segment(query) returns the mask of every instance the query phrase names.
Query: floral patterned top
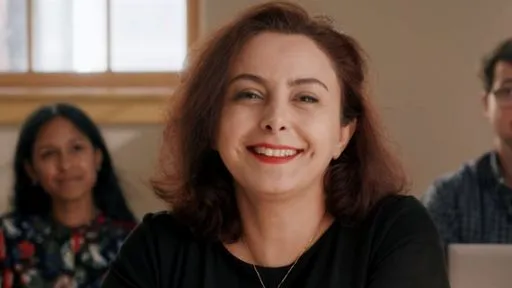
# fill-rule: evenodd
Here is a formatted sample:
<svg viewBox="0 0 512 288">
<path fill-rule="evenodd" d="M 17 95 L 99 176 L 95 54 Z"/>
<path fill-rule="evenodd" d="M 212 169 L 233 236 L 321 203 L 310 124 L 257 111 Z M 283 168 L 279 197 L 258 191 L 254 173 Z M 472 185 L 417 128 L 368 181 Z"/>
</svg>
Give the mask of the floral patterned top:
<svg viewBox="0 0 512 288">
<path fill-rule="evenodd" d="M 3 288 L 17 287 L 30 288 L 37 288 L 100 287 L 103 276 L 106 272 L 109 264 L 114 258 L 123 241 L 136 224 L 113 221 L 100 214 L 89 225 L 71 229 L 63 226 L 48 218 L 33 216 L 22 216 L 14 214 L 10 214 L 0 218 L 0 282 Z"/>
</svg>

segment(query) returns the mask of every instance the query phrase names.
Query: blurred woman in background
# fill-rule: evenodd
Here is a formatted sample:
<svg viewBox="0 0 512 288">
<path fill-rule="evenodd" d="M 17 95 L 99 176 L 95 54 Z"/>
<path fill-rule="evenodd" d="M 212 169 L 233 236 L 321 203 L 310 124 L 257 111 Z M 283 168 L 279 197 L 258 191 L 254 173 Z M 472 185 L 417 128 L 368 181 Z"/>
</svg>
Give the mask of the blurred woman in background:
<svg viewBox="0 0 512 288">
<path fill-rule="evenodd" d="M 21 128 L 14 159 L 14 203 L 12 212 L 2 217 L 0 224 L 0 272 L 2 287 L 98 287 L 109 264 L 116 255 L 121 243 L 137 222 L 127 205 L 104 140 L 98 128 L 86 114 L 78 108 L 68 104 L 56 104 L 42 107 L 31 114 Z"/>
</svg>

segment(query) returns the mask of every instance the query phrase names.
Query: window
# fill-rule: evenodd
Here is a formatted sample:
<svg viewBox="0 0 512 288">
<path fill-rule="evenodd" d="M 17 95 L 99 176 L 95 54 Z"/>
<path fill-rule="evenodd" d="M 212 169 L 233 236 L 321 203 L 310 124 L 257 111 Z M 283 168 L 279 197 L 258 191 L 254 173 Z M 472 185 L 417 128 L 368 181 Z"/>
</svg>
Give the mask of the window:
<svg viewBox="0 0 512 288">
<path fill-rule="evenodd" d="M 160 108 L 162 99 L 170 93 L 184 62 L 189 44 L 195 40 L 198 30 L 197 0 L 0 0 L 0 123 L 19 122 L 20 117 L 15 121 L 4 120 L 3 101 L 15 101 L 14 105 L 32 102 L 34 106 L 45 102 L 61 100 L 79 102 L 85 106 L 100 102 L 108 102 L 139 107 L 145 102 Z M 100 122 L 119 122 L 99 119 Z M 150 108 L 145 112 L 154 115 Z M 9 110 L 14 104 L 8 104 Z M 100 109 L 92 112 L 97 114 Z"/>
</svg>

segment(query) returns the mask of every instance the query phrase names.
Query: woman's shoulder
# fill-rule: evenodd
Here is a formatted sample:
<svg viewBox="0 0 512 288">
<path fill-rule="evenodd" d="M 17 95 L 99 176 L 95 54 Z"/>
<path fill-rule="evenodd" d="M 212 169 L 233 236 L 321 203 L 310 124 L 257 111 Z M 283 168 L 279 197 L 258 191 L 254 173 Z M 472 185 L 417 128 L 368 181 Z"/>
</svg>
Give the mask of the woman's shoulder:
<svg viewBox="0 0 512 288">
<path fill-rule="evenodd" d="M 365 222 L 370 234 L 376 237 L 380 237 L 385 238 L 391 241 L 398 240 L 406 238 L 424 241 L 430 241 L 439 242 L 439 236 L 434 224 L 431 219 L 425 207 L 418 199 L 413 196 L 401 195 L 392 195 L 385 197 L 378 202 L 369 214 Z"/>
<path fill-rule="evenodd" d="M 6 236 L 17 236 L 26 230 L 32 230 L 36 228 L 44 228 L 49 224 L 40 217 L 35 216 L 31 215 L 24 215 L 19 213 L 13 212 L 9 212 L 0 216 L 0 231 Z"/>
<path fill-rule="evenodd" d="M 15 213 L 10 212 L 0 216 L 0 236 L 3 237 L 10 237 L 15 236 L 19 234 L 19 231 L 18 218 Z"/>
<path fill-rule="evenodd" d="M 119 225 L 119 221 L 115 222 L 107 217 L 103 220 L 97 218 L 97 223 L 103 223 L 100 227 L 102 233 L 94 233 L 97 235 L 101 234 L 102 238 L 118 240 L 122 239 L 117 255 L 112 264 L 113 269 L 125 275 L 137 275 L 149 277 L 152 273 L 172 266 L 172 262 L 179 256 L 183 247 L 189 243 L 186 238 L 186 229 L 180 224 L 170 212 L 147 213 L 140 222 L 123 237 L 119 232 L 113 232 Z M 153 266 L 154 263 L 159 263 L 158 267 Z M 156 287 L 151 285 L 147 287 Z"/>
<path fill-rule="evenodd" d="M 182 257 L 189 259 L 185 248 L 189 245 L 193 245 L 192 234 L 185 226 L 180 224 L 172 213 L 168 212 L 147 213 L 141 221 L 124 242 L 116 258 L 113 262 L 109 273 L 106 278 L 104 286 L 112 286 L 119 287 L 130 284 L 139 287 L 157 287 L 157 283 L 168 278 L 170 274 L 162 273 L 160 271 L 174 271 L 170 268 L 180 262 L 177 258 Z"/>
<path fill-rule="evenodd" d="M 365 222 L 359 244 L 365 260 L 363 267 L 374 287 L 449 287 L 445 267 L 445 261 L 443 247 L 438 233 L 427 211 L 418 199 L 412 196 L 395 196 L 384 197 L 374 207 Z M 421 270 L 416 266 L 421 262 Z M 405 279 L 403 275 L 409 275 Z"/>
<path fill-rule="evenodd" d="M 0 232 L 1 236 L 12 241 L 20 241 L 27 240 L 30 235 L 44 235 L 48 230 L 50 225 L 48 221 L 42 217 L 34 215 L 26 215 L 19 213 L 13 212 L 9 212 L 0 216 Z"/>
<path fill-rule="evenodd" d="M 9 222 L 16 223 L 18 226 L 18 223 L 25 222 L 29 222 L 38 221 L 40 217 L 35 216 L 31 215 L 25 215 L 20 213 L 14 212 L 8 212 L 1 215 L 0 216 L 0 224 L 2 225 L 7 222 L 8 224 Z"/>
<path fill-rule="evenodd" d="M 373 212 L 386 213 L 393 213 L 393 211 L 401 210 L 405 209 L 406 210 L 412 209 L 413 210 L 422 210 L 426 211 L 420 201 L 416 197 L 409 195 L 397 194 L 395 195 L 389 195 L 384 197 L 377 202 L 373 209 Z"/>
<path fill-rule="evenodd" d="M 188 242 L 192 240 L 192 233 L 185 225 L 181 224 L 171 212 L 167 211 L 160 211 L 162 212 L 149 213 L 145 214 L 141 222 L 134 229 L 130 236 L 134 240 L 140 240 L 151 241 L 151 243 L 159 246 L 158 243 L 167 243 L 165 246 L 169 247 L 169 244 L 175 243 L 176 244 Z"/>
<path fill-rule="evenodd" d="M 7 212 L 7 213 L 0 215 L 0 227 L 3 228 L 5 222 L 9 223 L 10 222 L 17 222 L 16 219 L 18 218 L 16 214 L 17 213 L 11 212 Z"/>
<path fill-rule="evenodd" d="M 188 230 L 186 226 L 180 223 L 176 217 L 174 216 L 172 212 L 168 211 L 161 211 L 159 212 L 154 212 L 145 214 L 140 224 L 159 232 L 163 235 L 167 232 L 169 233 L 178 232 L 183 233 Z"/>
</svg>

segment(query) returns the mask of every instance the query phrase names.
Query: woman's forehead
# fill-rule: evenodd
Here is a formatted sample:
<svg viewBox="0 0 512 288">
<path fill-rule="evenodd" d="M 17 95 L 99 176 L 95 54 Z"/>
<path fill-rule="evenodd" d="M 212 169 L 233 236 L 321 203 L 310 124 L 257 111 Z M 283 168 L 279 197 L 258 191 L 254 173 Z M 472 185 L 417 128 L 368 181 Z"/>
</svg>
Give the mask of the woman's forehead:
<svg viewBox="0 0 512 288">
<path fill-rule="evenodd" d="M 292 35 L 279 33 L 265 32 L 252 38 L 244 45 L 239 54 L 235 57 L 230 70 L 230 79 L 242 73 L 248 73 L 257 75 L 263 78 L 282 78 L 284 77 L 292 79 L 311 78 L 323 78 L 322 82 L 337 81 L 335 72 L 329 58 L 317 45 L 314 41 L 306 36 L 297 34 Z"/>
</svg>

